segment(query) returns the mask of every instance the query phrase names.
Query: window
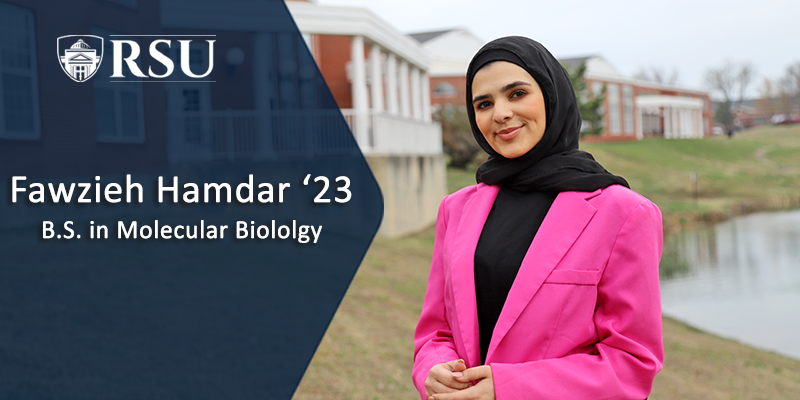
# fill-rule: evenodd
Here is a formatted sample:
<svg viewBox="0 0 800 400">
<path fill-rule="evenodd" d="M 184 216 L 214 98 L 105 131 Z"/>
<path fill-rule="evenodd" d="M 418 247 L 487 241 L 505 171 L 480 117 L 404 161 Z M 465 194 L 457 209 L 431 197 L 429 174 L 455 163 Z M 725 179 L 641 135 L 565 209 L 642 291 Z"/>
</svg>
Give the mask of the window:
<svg viewBox="0 0 800 400">
<path fill-rule="evenodd" d="M 660 112 L 659 108 L 653 107 L 642 109 L 641 117 L 642 117 L 642 132 L 644 136 L 652 136 L 663 135 L 663 131 L 661 129 L 661 119 Z"/>
<path fill-rule="evenodd" d="M 109 80 L 113 68 L 110 56 L 112 45 L 109 39 L 114 32 L 96 28 L 92 30 L 93 35 L 104 37 L 103 61 L 93 79 L 95 94 L 96 128 L 96 139 L 100 142 L 112 142 L 141 143 L 145 141 L 142 79 L 135 76 L 123 66 L 124 79 L 117 78 L 113 81 Z M 101 44 L 99 40 L 93 40 L 92 47 L 99 48 Z M 113 39 L 136 40 L 133 36 Z M 129 46 L 123 45 L 123 51 L 130 51 Z"/>
<path fill-rule="evenodd" d="M 33 14 L 30 10 L 0 3 L 0 94 L 0 138 L 11 139 L 37 139 L 41 137 L 40 125 L 38 88 L 38 77 L 36 61 Z"/>
<path fill-rule="evenodd" d="M 609 108 L 609 119 L 610 131 L 612 135 L 619 135 L 621 132 L 620 109 L 619 92 L 619 88 L 618 84 L 608 83 L 606 92 Z"/>
<path fill-rule="evenodd" d="M 202 80 L 194 82 L 176 82 L 165 85 L 169 102 L 170 118 L 178 124 L 170 134 L 184 137 L 181 145 L 190 144 L 193 152 L 198 147 L 213 145 L 216 136 L 212 132 L 214 126 L 219 127 L 219 122 L 216 126 L 213 121 L 219 121 L 211 117 L 210 102 L 210 91 L 209 82 Z M 202 37 L 202 41 L 193 40 L 189 47 L 189 69 L 194 74 L 204 74 L 208 69 L 209 63 L 207 39 Z M 177 41 L 173 41 L 169 51 L 162 49 L 163 54 L 170 54 L 176 68 L 169 79 L 180 81 L 190 81 L 194 79 L 184 74 L 181 65 L 181 44 Z"/>
<path fill-rule="evenodd" d="M 458 93 L 455 88 L 452 84 L 445 82 L 441 82 L 443 83 L 438 84 L 434 90 L 434 97 L 450 97 L 454 96 Z"/>
<path fill-rule="evenodd" d="M 194 89 L 182 89 L 183 101 L 183 112 L 189 112 L 184 119 L 184 138 L 187 143 L 202 144 L 202 119 L 197 112 L 201 111 L 200 90 Z"/>
<path fill-rule="evenodd" d="M 183 90 L 184 104 L 183 111 L 200 111 L 200 95 L 199 90 Z"/>
<path fill-rule="evenodd" d="M 631 86 L 625 85 L 623 88 L 623 100 L 625 132 L 634 132 L 634 126 L 633 95 L 633 91 Z"/>
<path fill-rule="evenodd" d="M 605 88 L 605 84 L 602 82 L 594 81 L 592 84 L 592 92 L 594 97 L 596 98 L 604 95 Z M 604 109 L 602 105 L 597 110 L 599 115 L 603 117 L 604 111 Z"/>
</svg>

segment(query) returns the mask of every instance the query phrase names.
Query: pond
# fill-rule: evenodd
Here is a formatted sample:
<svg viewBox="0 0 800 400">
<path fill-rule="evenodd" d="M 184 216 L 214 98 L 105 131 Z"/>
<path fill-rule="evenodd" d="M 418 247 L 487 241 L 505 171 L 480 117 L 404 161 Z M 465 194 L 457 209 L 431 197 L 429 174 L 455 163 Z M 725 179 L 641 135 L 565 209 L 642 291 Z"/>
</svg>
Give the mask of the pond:
<svg viewBox="0 0 800 400">
<path fill-rule="evenodd" d="M 800 359 L 800 210 L 776 213 L 760 213 L 736 218 L 710 228 L 683 232 L 669 238 L 665 242 L 661 266 L 661 284 L 663 313 L 706 331 L 750 345 Z"/>
</svg>

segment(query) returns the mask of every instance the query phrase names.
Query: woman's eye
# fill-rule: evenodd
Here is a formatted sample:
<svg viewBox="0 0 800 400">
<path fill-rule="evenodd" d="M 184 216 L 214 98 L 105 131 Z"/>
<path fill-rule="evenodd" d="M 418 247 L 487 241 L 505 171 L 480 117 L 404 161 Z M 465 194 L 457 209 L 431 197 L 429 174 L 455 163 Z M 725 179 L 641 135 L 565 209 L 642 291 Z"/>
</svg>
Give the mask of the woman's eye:
<svg viewBox="0 0 800 400">
<path fill-rule="evenodd" d="M 511 97 L 513 98 L 517 97 L 521 97 L 527 94 L 527 92 L 523 90 L 516 90 L 512 92 Z"/>
<path fill-rule="evenodd" d="M 491 102 L 487 101 L 485 101 L 478 104 L 477 104 L 476 108 L 479 109 L 484 109 L 490 106 L 491 106 Z"/>
</svg>

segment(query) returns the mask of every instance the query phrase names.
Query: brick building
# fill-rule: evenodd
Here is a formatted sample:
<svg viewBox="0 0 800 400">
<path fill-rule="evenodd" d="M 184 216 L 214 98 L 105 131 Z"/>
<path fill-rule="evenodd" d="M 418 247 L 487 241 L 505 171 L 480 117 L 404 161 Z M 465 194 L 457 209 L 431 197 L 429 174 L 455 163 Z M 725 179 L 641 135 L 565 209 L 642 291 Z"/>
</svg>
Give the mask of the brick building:
<svg viewBox="0 0 800 400">
<path fill-rule="evenodd" d="M 605 98 L 603 107 L 604 129 L 602 134 L 588 139 L 604 141 L 638 139 L 649 136 L 657 136 L 667 138 L 698 138 L 710 135 L 713 127 L 713 112 L 712 103 L 707 92 L 698 91 L 664 85 L 625 77 L 601 56 L 559 59 L 561 63 L 570 68 L 577 68 L 582 64 L 586 64 L 585 76 L 588 89 L 599 94 L 605 86 Z"/>
</svg>

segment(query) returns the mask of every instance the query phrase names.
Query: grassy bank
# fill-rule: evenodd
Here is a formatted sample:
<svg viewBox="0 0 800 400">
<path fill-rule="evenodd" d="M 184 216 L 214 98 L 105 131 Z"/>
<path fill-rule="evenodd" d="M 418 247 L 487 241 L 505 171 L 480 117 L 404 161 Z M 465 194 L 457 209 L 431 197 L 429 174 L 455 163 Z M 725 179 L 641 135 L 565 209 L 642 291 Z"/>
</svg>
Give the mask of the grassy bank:
<svg viewBox="0 0 800 400">
<path fill-rule="evenodd" d="M 725 137 L 689 140 L 666 140 L 656 139 L 616 143 L 591 143 L 582 145 L 582 149 L 589 151 L 611 172 L 624 176 L 635 190 L 658 204 L 664 214 L 666 226 L 670 229 L 696 222 L 714 222 L 736 215 L 762 210 L 794 208 L 800 206 L 800 126 L 767 127 L 738 133 L 732 140 Z M 698 195 L 695 203 L 690 173 L 696 172 Z"/>
<path fill-rule="evenodd" d="M 740 133 L 732 140 L 721 138 L 673 141 L 652 140 L 624 143 L 598 143 L 583 146 L 611 171 L 626 177 L 634 189 L 656 202 L 664 212 L 667 223 L 676 227 L 697 221 L 718 219 L 755 209 L 786 208 L 796 204 L 800 190 L 800 127 L 779 127 Z M 433 243 L 433 229 L 397 241 L 378 237 L 366 257 L 295 395 L 295 399 L 418 399 L 410 380 L 413 349 L 412 338 L 425 290 Z M 664 330 L 666 357 L 665 368 L 657 377 L 650 399 L 800 399 L 800 361 L 752 348 L 702 332 L 665 317 Z M 448 171 L 450 192 L 474 182 L 474 172 Z M 693 202 L 689 177 L 691 171 L 697 172 L 700 191 L 697 206 Z"/>
</svg>

